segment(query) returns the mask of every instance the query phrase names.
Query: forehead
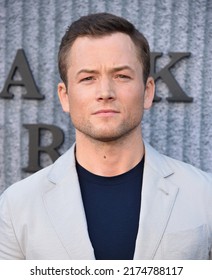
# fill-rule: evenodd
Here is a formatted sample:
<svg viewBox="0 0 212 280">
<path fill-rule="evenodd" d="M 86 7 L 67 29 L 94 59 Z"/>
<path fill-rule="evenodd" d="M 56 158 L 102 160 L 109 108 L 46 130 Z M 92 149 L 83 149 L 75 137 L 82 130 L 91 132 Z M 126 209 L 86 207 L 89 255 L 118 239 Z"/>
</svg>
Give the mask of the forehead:
<svg viewBox="0 0 212 280">
<path fill-rule="evenodd" d="M 69 52 L 67 59 L 68 66 L 76 66 L 80 64 L 84 64 L 88 63 L 90 64 L 101 63 L 114 64 L 125 63 L 123 64 L 130 63 L 137 63 L 139 59 L 138 58 L 138 52 L 136 47 L 134 43 L 128 35 L 123 33 L 118 32 L 109 35 L 98 37 L 93 37 L 89 36 L 79 37 L 75 40 Z"/>
</svg>

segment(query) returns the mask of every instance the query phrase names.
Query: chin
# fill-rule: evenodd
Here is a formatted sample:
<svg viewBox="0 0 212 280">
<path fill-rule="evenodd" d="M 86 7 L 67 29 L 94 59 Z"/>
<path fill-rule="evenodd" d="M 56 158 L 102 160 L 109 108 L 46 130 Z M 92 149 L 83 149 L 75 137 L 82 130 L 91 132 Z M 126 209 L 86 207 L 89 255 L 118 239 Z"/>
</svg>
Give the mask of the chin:
<svg viewBox="0 0 212 280">
<path fill-rule="evenodd" d="M 140 123 L 139 122 L 135 122 L 135 123 L 128 124 L 130 123 L 125 123 L 121 125 L 117 126 L 98 127 L 96 124 L 96 126 L 92 124 L 80 126 L 75 126 L 76 129 L 87 137 L 94 141 L 105 142 L 105 143 L 119 141 L 126 139 L 128 136 L 140 127 Z"/>
<path fill-rule="evenodd" d="M 119 131 L 117 130 L 113 133 L 111 133 L 111 131 L 107 133 L 106 132 L 98 133 L 94 133 L 89 135 L 93 140 L 106 143 L 112 142 L 116 142 L 124 140 L 127 136 L 129 136 L 132 131 L 133 130 L 125 130 Z"/>
</svg>

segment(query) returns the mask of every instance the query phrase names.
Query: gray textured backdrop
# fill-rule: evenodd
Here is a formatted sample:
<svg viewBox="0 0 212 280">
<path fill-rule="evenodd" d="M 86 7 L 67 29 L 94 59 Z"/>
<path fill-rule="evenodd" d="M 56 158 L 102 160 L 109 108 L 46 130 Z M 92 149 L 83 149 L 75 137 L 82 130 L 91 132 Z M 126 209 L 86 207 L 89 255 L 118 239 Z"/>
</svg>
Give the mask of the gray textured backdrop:
<svg viewBox="0 0 212 280">
<path fill-rule="evenodd" d="M 12 89 L 15 96 L 11 99 L 0 99 L 0 192 L 16 181 L 29 175 L 21 170 L 28 164 L 28 132 L 22 125 L 39 123 L 54 124 L 60 127 L 65 133 L 65 141 L 60 150 L 61 154 L 74 142 L 74 131 L 68 116 L 63 113 L 60 107 L 57 96 L 57 84 L 59 80 L 57 68 L 57 50 L 62 36 L 67 26 L 74 20 L 81 16 L 89 13 L 106 11 L 125 17 L 134 23 L 138 29 L 144 33 L 150 42 L 151 50 L 157 52 L 163 52 L 164 56 L 157 63 L 158 70 L 169 62 L 168 52 L 191 52 L 191 57 L 176 64 L 172 71 L 175 77 L 187 95 L 194 98 L 193 103 L 168 103 L 165 98 L 169 96 L 169 91 L 165 83 L 161 80 L 157 82 L 157 94 L 163 98 L 162 102 L 154 103 L 152 110 L 145 113 L 143 124 L 143 134 L 150 143 L 160 151 L 175 158 L 188 162 L 206 171 L 212 172 L 212 44 L 212 0 L 129 0 L 116 0 L 112 1 L 102 0 L 63 0 L 43 0 L 4 0 L 0 0 L 0 92 L 3 87 L 18 48 L 23 48 L 25 52 L 32 72 L 40 93 L 46 96 L 43 101 L 27 100 L 20 98 L 26 89 L 17 86 Z M 42 166 L 52 163 L 48 156 L 42 155 Z"/>
</svg>

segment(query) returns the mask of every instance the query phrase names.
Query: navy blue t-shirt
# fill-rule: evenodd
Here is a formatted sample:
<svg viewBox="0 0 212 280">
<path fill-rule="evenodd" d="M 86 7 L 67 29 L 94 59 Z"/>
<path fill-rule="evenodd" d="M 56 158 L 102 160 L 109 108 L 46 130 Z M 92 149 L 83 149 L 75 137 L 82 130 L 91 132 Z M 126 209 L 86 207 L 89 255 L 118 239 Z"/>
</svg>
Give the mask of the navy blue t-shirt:
<svg viewBox="0 0 212 280">
<path fill-rule="evenodd" d="M 133 259 L 138 228 L 141 200 L 141 193 L 143 173 L 144 158 L 140 163 L 131 170 L 118 176 L 108 177 L 99 176 L 89 172 L 77 163 L 77 169 L 84 207 L 88 226 L 89 235 L 94 251 L 96 259 L 101 260 L 128 260 Z"/>
</svg>

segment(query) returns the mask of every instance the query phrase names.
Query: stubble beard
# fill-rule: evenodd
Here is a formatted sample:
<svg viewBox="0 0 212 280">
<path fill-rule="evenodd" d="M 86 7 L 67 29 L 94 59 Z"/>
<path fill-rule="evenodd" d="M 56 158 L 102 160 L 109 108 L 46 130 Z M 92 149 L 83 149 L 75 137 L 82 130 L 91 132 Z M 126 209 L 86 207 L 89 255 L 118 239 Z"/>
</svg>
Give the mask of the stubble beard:
<svg viewBox="0 0 212 280">
<path fill-rule="evenodd" d="M 103 129 L 102 127 L 98 128 L 88 120 L 86 123 L 76 123 L 72 120 L 73 126 L 74 124 L 75 129 L 82 133 L 85 137 L 89 138 L 89 140 L 93 142 L 106 143 L 121 142 L 125 140 L 130 137 L 130 135 L 134 133 L 137 129 L 140 133 L 141 131 L 141 118 L 137 119 L 132 119 L 122 123 L 118 126 L 116 128 L 114 127 L 111 128 L 110 124 L 108 124 L 108 127 L 105 123 Z"/>
</svg>

